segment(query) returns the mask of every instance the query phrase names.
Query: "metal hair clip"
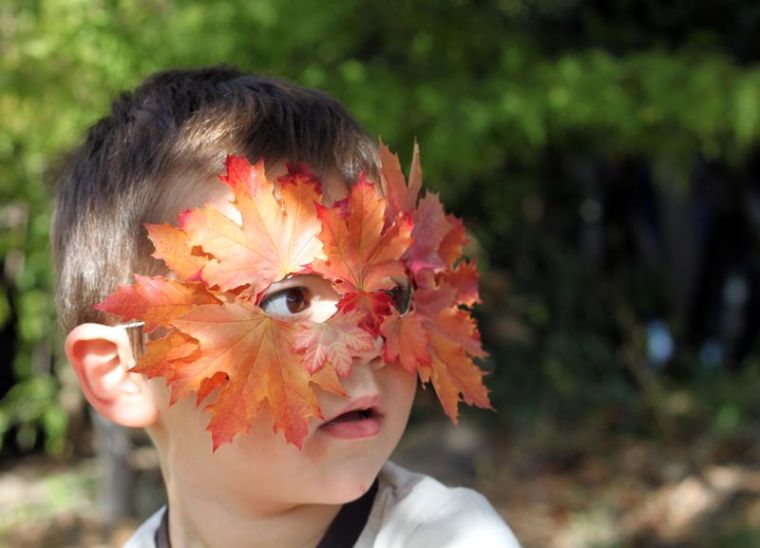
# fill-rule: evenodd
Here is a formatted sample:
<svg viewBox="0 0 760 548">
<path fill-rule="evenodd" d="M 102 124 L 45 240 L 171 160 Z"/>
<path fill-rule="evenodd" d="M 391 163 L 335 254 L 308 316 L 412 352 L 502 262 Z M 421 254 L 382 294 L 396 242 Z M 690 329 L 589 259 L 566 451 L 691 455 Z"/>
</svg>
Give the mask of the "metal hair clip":
<svg viewBox="0 0 760 548">
<path fill-rule="evenodd" d="M 132 322 L 117 324 L 113 327 L 119 327 L 127 329 L 139 327 L 143 327 L 146 323 L 142 321 L 134 321 Z"/>
</svg>

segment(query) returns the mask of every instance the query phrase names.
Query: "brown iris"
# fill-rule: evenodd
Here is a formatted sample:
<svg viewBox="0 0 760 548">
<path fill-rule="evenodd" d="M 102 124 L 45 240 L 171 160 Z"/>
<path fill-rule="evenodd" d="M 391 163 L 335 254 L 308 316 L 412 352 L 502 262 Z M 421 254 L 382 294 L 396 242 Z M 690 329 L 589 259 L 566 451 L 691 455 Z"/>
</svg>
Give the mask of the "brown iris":
<svg viewBox="0 0 760 548">
<path fill-rule="evenodd" d="M 295 286 L 280 290 L 267 296 L 261 301 L 260 306 L 265 311 L 276 315 L 285 313 L 285 308 L 289 314 L 297 314 L 307 309 L 311 303 L 311 293 L 306 287 Z"/>
<path fill-rule="evenodd" d="M 292 313 L 298 313 L 309 307 L 311 299 L 310 293 L 306 288 L 300 287 L 295 287 L 284 290 L 285 294 L 287 309 Z"/>
</svg>

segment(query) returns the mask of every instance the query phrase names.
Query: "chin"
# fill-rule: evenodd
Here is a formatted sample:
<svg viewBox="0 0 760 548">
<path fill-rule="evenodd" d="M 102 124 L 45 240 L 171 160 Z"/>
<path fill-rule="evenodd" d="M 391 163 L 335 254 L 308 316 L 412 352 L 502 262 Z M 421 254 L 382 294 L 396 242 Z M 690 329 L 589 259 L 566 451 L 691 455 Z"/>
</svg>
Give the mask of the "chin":
<svg viewBox="0 0 760 548">
<path fill-rule="evenodd" d="M 367 492 L 377 476 L 383 463 L 353 463 L 345 465 L 342 469 L 333 471 L 323 476 L 324 484 L 314 492 L 319 499 L 317 502 L 325 504 L 344 504 L 356 500 Z"/>
</svg>

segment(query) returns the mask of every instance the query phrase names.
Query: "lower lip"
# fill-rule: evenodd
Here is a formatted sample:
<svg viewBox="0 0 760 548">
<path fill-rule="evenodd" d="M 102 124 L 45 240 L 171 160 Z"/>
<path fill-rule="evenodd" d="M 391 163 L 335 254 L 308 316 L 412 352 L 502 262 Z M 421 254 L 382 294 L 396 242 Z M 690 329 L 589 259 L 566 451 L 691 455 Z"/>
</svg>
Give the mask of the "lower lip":
<svg viewBox="0 0 760 548">
<path fill-rule="evenodd" d="M 375 436 L 380 432 L 381 426 L 381 421 L 379 417 L 371 417 L 357 421 L 341 422 L 328 422 L 319 427 L 319 430 L 331 436 L 341 439 L 358 439 L 367 438 Z"/>
</svg>

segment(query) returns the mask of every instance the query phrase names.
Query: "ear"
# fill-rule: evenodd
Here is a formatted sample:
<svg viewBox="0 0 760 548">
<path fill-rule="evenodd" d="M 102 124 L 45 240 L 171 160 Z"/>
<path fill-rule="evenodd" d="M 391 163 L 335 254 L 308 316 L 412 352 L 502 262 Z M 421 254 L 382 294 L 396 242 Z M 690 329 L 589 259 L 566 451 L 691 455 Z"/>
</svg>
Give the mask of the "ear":
<svg viewBox="0 0 760 548">
<path fill-rule="evenodd" d="M 128 372 L 129 368 L 135 363 L 126 329 L 94 323 L 80 324 L 67 335 L 64 348 L 66 355 L 77 375 L 83 392 L 87 400 L 101 415 L 118 424 L 129 427 L 146 427 L 152 425 L 158 419 L 158 407 L 142 375 Z"/>
</svg>

